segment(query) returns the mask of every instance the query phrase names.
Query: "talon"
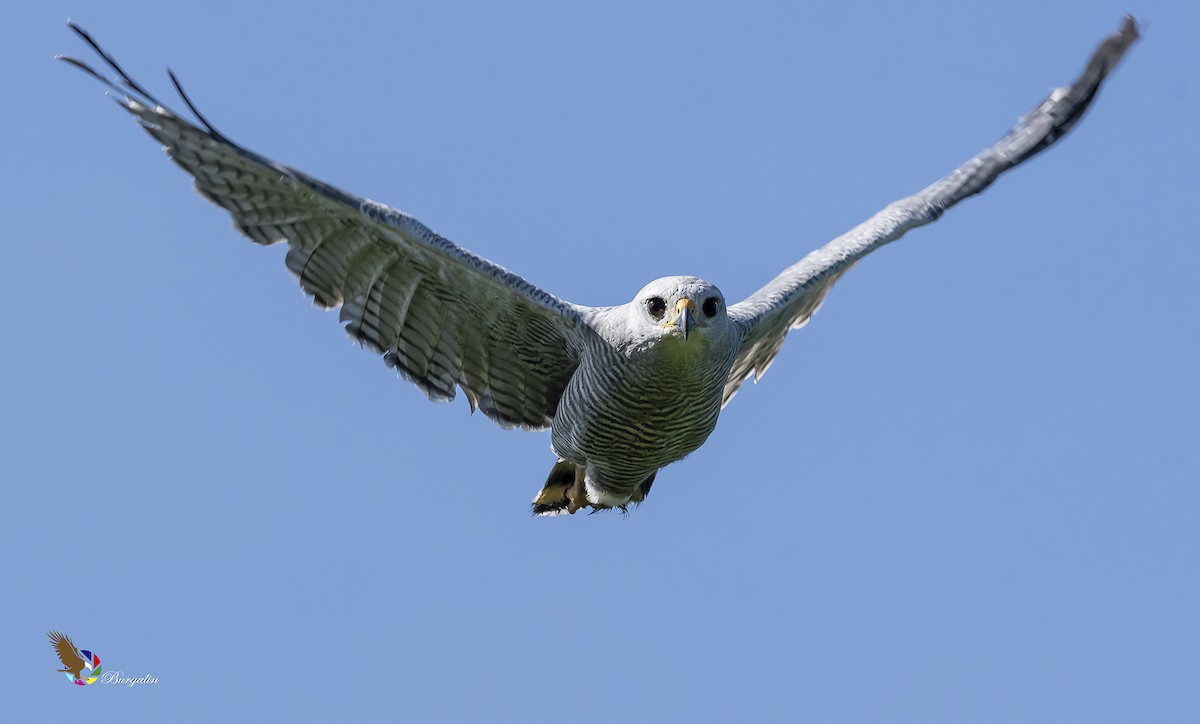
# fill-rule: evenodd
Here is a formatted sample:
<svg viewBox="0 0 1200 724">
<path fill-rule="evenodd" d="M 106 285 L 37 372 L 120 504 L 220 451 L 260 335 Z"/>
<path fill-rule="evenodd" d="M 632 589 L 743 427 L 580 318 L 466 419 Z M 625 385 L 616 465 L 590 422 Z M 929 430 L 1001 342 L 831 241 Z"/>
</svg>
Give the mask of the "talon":
<svg viewBox="0 0 1200 724">
<path fill-rule="evenodd" d="M 586 484 L 585 485 L 586 468 L 582 466 L 576 466 L 575 479 L 574 483 L 567 491 L 566 495 L 568 502 L 566 509 L 568 513 L 572 515 L 581 509 L 587 507 L 590 503 L 587 497 Z"/>
</svg>

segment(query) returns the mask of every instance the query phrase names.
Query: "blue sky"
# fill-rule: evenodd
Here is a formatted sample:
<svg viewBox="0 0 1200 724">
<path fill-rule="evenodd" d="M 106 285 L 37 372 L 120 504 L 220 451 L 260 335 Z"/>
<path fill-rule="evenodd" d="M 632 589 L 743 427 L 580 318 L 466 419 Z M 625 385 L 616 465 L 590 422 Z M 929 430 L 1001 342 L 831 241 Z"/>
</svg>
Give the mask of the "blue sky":
<svg viewBox="0 0 1200 724">
<path fill-rule="evenodd" d="M 304 721 L 1194 721 L 1200 680 L 1200 402 L 1196 224 L 1198 8 L 1189 2 L 1093 2 L 973 4 L 556 4 L 29 3 L 4 10 L 0 47 L 10 80 L 4 131 L 8 306 L 0 388 L 0 539 L 7 565 L 1 676 L 6 721 Z M 661 472 L 648 503 L 630 514 L 533 520 L 526 506 L 552 464 L 548 435 L 501 431 L 460 401 L 439 407 L 347 340 L 332 315 L 311 308 L 283 267 L 283 251 L 247 243 L 91 80 L 50 57 L 88 52 L 62 23 L 69 16 L 91 31 L 135 77 L 167 99 L 169 64 L 214 125 L 249 148 L 411 213 L 448 237 L 576 303 L 622 303 L 658 275 L 699 274 L 739 300 L 806 253 L 895 199 L 925 186 L 995 139 L 1054 86 L 1068 83 L 1126 10 L 1146 23 L 1146 32 L 1082 123 L 1062 143 L 939 220 L 865 260 L 841 281 L 811 325 L 792 336 L 764 381 L 743 389 L 701 451 Z M 46 642 L 47 629 L 60 629 L 127 676 L 154 675 L 157 685 L 70 687 Z"/>
</svg>

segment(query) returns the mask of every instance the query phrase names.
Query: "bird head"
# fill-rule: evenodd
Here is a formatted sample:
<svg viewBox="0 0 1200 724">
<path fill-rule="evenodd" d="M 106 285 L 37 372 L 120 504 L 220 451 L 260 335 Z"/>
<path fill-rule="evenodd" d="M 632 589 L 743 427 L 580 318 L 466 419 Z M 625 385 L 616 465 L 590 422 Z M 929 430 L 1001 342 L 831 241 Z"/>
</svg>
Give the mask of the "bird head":
<svg viewBox="0 0 1200 724">
<path fill-rule="evenodd" d="M 703 345 L 724 341 L 730 337 L 731 327 L 727 316 L 724 296 L 716 286 L 702 279 L 686 276 L 673 276 L 658 279 L 646 285 L 629 306 L 630 321 L 646 341 L 652 344 L 659 340 L 672 339 L 685 345 Z"/>
</svg>

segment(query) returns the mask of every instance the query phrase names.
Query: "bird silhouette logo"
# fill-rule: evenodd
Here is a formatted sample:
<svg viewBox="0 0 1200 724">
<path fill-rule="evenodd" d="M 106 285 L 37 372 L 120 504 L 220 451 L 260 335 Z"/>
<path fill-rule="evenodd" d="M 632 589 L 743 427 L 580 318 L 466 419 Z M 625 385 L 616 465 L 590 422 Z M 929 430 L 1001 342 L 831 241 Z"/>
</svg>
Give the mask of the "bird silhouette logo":
<svg viewBox="0 0 1200 724">
<path fill-rule="evenodd" d="M 52 646 L 65 668 L 57 670 L 64 673 L 75 685 L 83 686 L 92 684 L 99 680 L 102 669 L 99 656 L 90 651 L 78 649 L 67 635 L 51 630 L 49 637 Z"/>
</svg>

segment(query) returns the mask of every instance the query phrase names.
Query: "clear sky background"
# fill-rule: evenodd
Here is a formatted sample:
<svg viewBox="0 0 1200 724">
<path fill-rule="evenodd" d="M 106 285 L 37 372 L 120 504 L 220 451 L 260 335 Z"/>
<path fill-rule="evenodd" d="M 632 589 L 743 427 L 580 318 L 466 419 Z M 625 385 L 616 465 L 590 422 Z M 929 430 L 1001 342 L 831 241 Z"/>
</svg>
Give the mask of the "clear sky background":
<svg viewBox="0 0 1200 724">
<path fill-rule="evenodd" d="M 1200 703 L 1200 317 L 1197 311 L 1198 6 L 1188 1 L 657 4 L 455 3 L 53 2 L 5 5 L 0 41 L 7 82 L 3 129 L 4 277 L 9 296 L 0 379 L 0 548 L 4 553 L 0 719 L 11 722 L 444 721 L 1194 722 Z M 1069 82 L 1126 10 L 1145 22 L 1145 34 L 1070 137 L 932 225 L 873 255 L 841 280 L 812 324 L 793 335 L 763 382 L 743 388 L 702 450 L 661 472 L 647 504 L 629 514 L 532 519 L 527 505 L 553 463 L 548 434 L 502 431 L 460 401 L 436 406 L 342 334 L 334 314 L 313 310 L 283 266 L 283 250 L 247 243 L 92 80 L 50 57 L 89 52 L 62 24 L 69 15 L 89 30 L 144 84 L 169 99 L 168 64 L 216 127 L 252 149 L 410 213 L 453 240 L 575 303 L 620 304 L 659 275 L 699 274 L 739 300 L 805 254 L 897 198 L 922 188 L 994 140 L 1054 87 Z M 68 685 L 45 636 L 62 629 L 114 671 L 158 677 L 156 686 Z"/>
</svg>

